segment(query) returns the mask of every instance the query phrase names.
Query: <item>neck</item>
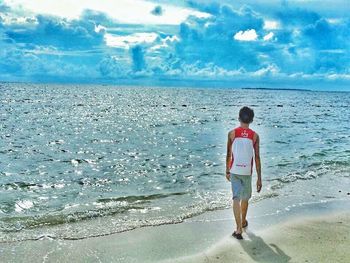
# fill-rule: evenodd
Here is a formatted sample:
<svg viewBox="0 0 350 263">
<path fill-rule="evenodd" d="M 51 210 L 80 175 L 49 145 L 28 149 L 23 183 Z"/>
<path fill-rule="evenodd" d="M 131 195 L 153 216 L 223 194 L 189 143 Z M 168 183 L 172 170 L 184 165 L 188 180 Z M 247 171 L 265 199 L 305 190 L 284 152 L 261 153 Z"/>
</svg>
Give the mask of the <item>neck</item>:
<svg viewBox="0 0 350 263">
<path fill-rule="evenodd" d="M 249 124 L 244 123 L 240 123 L 240 126 L 243 128 L 249 128 Z"/>
</svg>

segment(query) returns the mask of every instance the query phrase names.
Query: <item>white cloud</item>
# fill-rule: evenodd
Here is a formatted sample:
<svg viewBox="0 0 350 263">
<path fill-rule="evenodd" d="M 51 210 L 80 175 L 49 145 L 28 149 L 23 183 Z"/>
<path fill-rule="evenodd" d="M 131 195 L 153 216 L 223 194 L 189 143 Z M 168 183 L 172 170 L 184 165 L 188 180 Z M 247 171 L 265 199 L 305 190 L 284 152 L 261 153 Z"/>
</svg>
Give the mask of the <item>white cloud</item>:
<svg viewBox="0 0 350 263">
<path fill-rule="evenodd" d="M 100 25 L 96 25 L 98 26 L 95 26 L 95 32 L 98 33 L 102 32 L 106 32 L 106 27 Z"/>
<path fill-rule="evenodd" d="M 166 38 L 162 39 L 161 40 L 161 44 L 156 45 L 150 48 L 151 51 L 155 51 L 160 49 L 169 47 L 169 45 L 175 42 L 179 42 L 180 41 L 178 37 L 175 35 L 173 36 L 167 36 Z"/>
<path fill-rule="evenodd" d="M 157 38 L 159 34 L 153 33 L 136 33 L 131 35 L 123 36 L 119 36 L 113 35 L 109 33 L 107 33 L 104 35 L 107 46 L 123 48 L 129 48 L 131 44 L 132 45 L 142 43 L 150 43 L 154 42 Z"/>
<path fill-rule="evenodd" d="M 264 23 L 264 27 L 262 27 L 266 30 L 274 30 L 279 28 L 279 25 L 277 21 L 269 20 L 265 20 Z"/>
<path fill-rule="evenodd" d="M 273 38 L 274 34 L 273 32 L 270 32 L 262 38 L 264 39 L 262 40 L 266 41 L 271 40 Z"/>
<path fill-rule="evenodd" d="M 31 16 L 22 16 L 17 14 L 7 13 L 1 13 L 0 11 L 0 22 L 6 26 L 16 25 L 19 26 L 29 26 L 36 23 L 37 22 L 35 17 Z"/>
<path fill-rule="evenodd" d="M 345 54 L 346 52 L 346 50 L 344 49 L 324 49 L 319 51 L 321 52 L 319 53 L 325 53 L 340 54 Z"/>
<path fill-rule="evenodd" d="M 342 22 L 342 19 L 338 18 L 329 18 L 325 20 L 331 24 L 338 24 Z"/>
<path fill-rule="evenodd" d="M 173 5 L 166 5 L 162 6 L 167 10 L 167 15 L 159 16 L 155 16 L 150 12 L 155 8 L 155 4 L 147 1 L 137 0 L 120 0 L 116 1 L 108 0 L 86 0 L 82 1 L 62 0 L 59 1 L 55 0 L 30 0 L 4 0 L 5 4 L 19 10 L 31 12 L 35 14 L 48 14 L 71 19 L 78 19 L 84 10 L 87 9 L 103 12 L 117 21 L 124 23 L 137 24 L 179 24 L 185 20 L 188 16 L 193 15 L 199 17 L 209 17 L 209 14 L 188 8 L 181 7 L 177 7 Z"/>
<path fill-rule="evenodd" d="M 338 79 L 350 80 L 350 74 L 338 74 L 334 73 L 334 74 L 327 75 L 327 78 L 331 80 L 340 80 Z"/>
<path fill-rule="evenodd" d="M 258 77 L 265 76 L 274 75 L 278 74 L 280 70 L 279 69 L 276 65 L 272 64 L 273 65 L 268 65 L 267 67 L 263 68 L 260 69 L 255 72 L 252 73 L 252 76 L 256 76 Z"/>
<path fill-rule="evenodd" d="M 251 30 L 241 31 L 237 32 L 234 36 L 235 41 L 236 40 L 243 41 L 253 41 L 257 40 L 258 35 L 254 29 L 249 29 Z"/>
</svg>

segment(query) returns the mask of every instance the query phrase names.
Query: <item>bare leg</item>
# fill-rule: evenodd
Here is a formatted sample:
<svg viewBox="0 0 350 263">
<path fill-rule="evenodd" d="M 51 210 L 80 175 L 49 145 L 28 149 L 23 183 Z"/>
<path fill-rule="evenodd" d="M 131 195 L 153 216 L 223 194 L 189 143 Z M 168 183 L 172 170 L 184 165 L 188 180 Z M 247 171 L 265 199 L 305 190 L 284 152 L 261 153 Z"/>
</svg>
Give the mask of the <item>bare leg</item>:
<svg viewBox="0 0 350 263">
<path fill-rule="evenodd" d="M 248 208 L 248 200 L 242 200 L 241 203 L 242 219 L 242 225 L 244 225 L 246 221 L 246 217 Z"/>
<path fill-rule="evenodd" d="M 240 200 L 238 199 L 234 199 L 233 204 L 233 210 L 235 218 L 237 229 L 236 227 L 236 232 L 237 234 L 241 234 L 242 233 L 241 210 Z"/>
</svg>

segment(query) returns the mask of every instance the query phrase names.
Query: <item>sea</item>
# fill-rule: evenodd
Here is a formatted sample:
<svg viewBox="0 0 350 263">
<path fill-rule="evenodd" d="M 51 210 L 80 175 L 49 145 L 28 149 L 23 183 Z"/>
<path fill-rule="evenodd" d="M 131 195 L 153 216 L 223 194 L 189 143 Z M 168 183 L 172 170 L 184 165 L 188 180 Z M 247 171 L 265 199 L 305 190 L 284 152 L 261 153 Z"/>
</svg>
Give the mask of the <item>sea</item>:
<svg viewBox="0 0 350 263">
<path fill-rule="evenodd" d="M 140 227 L 179 223 L 208 211 L 230 208 L 231 204 L 231 188 L 225 177 L 225 166 L 227 135 L 229 131 L 238 126 L 238 111 L 243 106 L 250 106 L 256 112 L 251 128 L 260 135 L 263 188 L 261 194 L 254 191 L 251 202 L 258 203 L 262 200 L 270 200 L 273 212 L 284 211 L 305 203 L 327 202 L 331 200 L 350 200 L 350 93 L 296 90 L 242 89 L 234 88 L 160 87 L 103 85 L 0 83 L 0 242 L 8 242 L 46 238 L 79 239 L 133 230 Z M 253 172 L 253 191 L 257 173 Z M 284 202 L 276 202 L 282 196 Z"/>
</svg>

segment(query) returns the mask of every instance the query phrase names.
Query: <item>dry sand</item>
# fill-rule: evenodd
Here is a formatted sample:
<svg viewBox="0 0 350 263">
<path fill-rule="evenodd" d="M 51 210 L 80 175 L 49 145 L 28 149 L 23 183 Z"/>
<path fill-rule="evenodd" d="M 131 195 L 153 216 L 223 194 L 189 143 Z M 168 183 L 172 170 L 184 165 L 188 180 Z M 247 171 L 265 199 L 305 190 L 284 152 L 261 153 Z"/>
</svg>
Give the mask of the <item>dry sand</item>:
<svg viewBox="0 0 350 263">
<path fill-rule="evenodd" d="M 191 257 L 185 257 L 171 262 L 345 262 L 350 262 L 350 214 L 343 213 L 325 217 L 307 218 L 295 220 L 272 227 L 264 231 L 255 233 L 247 229 L 243 235 L 245 240 L 239 241 L 233 238 L 226 238 L 208 250 Z"/>
</svg>

